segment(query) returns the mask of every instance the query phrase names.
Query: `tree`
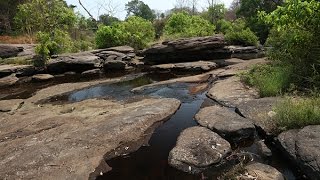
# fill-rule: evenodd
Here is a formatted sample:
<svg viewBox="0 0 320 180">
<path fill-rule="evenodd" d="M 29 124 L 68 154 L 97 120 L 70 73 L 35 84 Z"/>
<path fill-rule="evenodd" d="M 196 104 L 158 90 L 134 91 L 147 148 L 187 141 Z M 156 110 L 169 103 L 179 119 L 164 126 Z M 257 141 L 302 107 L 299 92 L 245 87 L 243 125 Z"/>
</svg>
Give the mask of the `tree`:
<svg viewBox="0 0 320 180">
<path fill-rule="evenodd" d="M 27 0 L 1 0 L 0 3 L 0 34 L 5 33 L 10 33 L 14 28 L 13 23 L 14 25 L 14 17 L 17 11 L 17 9 L 18 5 L 26 1 Z"/>
<path fill-rule="evenodd" d="M 151 10 L 149 6 L 143 2 L 139 0 L 133 0 L 129 2 L 125 5 L 125 8 L 127 12 L 127 18 L 132 15 L 135 16 L 140 17 L 147 20 L 152 21 L 156 18 L 155 12 L 152 10 Z"/>
<path fill-rule="evenodd" d="M 104 15 L 100 15 L 99 18 L 98 22 L 102 24 L 107 26 L 111 26 L 112 24 L 120 21 L 118 18 L 111 16 L 107 14 L 102 14 Z"/>
<path fill-rule="evenodd" d="M 65 1 L 61 0 L 32 0 L 29 2 L 18 6 L 18 11 L 15 17 L 15 21 L 20 30 L 31 35 L 38 31 L 49 32 L 53 31 L 54 29 L 58 29 L 67 30 L 74 26 L 76 22 L 76 16 L 72 8 L 68 7 Z"/>
<path fill-rule="evenodd" d="M 203 17 L 211 22 L 211 23 L 216 25 L 216 24 L 219 20 L 223 19 L 227 10 L 224 5 L 225 4 L 210 4 L 209 8 L 208 6 L 208 11 L 203 13 Z"/>
</svg>

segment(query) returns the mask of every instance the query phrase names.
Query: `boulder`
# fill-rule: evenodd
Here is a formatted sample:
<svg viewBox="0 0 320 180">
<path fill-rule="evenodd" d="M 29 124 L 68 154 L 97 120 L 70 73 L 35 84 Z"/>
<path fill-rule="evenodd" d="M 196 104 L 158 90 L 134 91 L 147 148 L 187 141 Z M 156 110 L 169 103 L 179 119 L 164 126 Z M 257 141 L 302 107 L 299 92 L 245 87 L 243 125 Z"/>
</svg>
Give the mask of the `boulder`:
<svg viewBox="0 0 320 180">
<path fill-rule="evenodd" d="M 26 76 L 30 76 L 35 74 L 36 72 L 36 68 L 34 66 L 28 65 L 0 65 L 0 78 L 3 77 L 8 76 L 14 73 L 19 77 Z"/>
<path fill-rule="evenodd" d="M 200 173 L 209 168 L 214 168 L 226 163 L 225 159 L 231 152 L 231 147 L 229 143 L 217 134 L 203 127 L 193 127 L 185 130 L 179 136 L 175 147 L 170 151 L 168 159 L 170 165 L 182 171 L 189 173 L 196 174 Z"/>
<path fill-rule="evenodd" d="M 283 174 L 276 169 L 271 166 L 264 164 L 255 162 L 250 164 L 245 167 L 246 173 L 239 176 L 235 179 L 244 180 L 256 179 L 259 180 L 285 180 Z"/>
<path fill-rule="evenodd" d="M 259 151 L 263 158 L 268 158 L 272 157 L 272 152 L 267 146 L 263 140 L 261 140 L 257 142 L 257 147 Z"/>
<path fill-rule="evenodd" d="M 230 58 L 231 56 L 231 51 L 225 47 L 226 43 L 222 35 L 214 35 L 216 36 L 200 37 L 190 38 L 186 38 L 170 41 L 165 41 L 159 44 L 156 44 L 147 49 L 146 49 L 141 53 L 145 57 L 144 59 L 145 63 L 152 64 L 160 64 L 176 62 L 183 62 L 205 60 L 219 59 Z"/>
<path fill-rule="evenodd" d="M 81 53 L 67 54 L 59 55 L 50 61 L 47 66 L 47 69 L 50 74 L 62 74 L 66 72 L 72 71 L 74 72 L 81 73 L 88 70 L 95 69 L 101 67 L 102 62 L 101 58 L 89 52 L 79 52 Z"/>
<path fill-rule="evenodd" d="M 255 59 L 264 57 L 265 56 L 265 52 L 264 51 L 261 47 L 251 46 L 241 47 L 243 46 L 230 46 L 226 47 L 232 52 L 232 58 L 237 58 L 245 60 Z"/>
<path fill-rule="evenodd" d="M 0 177 L 6 179 L 73 179 L 86 180 L 90 178 L 94 179 L 101 173 L 105 173 L 108 169 L 105 160 L 115 149 L 124 150 L 120 153 L 128 153 L 135 149 L 131 146 L 127 148 L 122 147 L 123 144 L 132 144 L 139 148 L 143 143 L 138 140 L 144 140 L 146 133 L 152 133 L 157 124 L 166 120 L 176 112 L 180 105 L 178 100 L 165 98 L 161 99 L 150 98 L 141 100 L 134 102 L 117 102 L 110 100 L 101 100 L 93 99 L 75 103 L 55 106 L 47 104 L 35 105 L 27 103 L 21 107 L 18 111 L 13 114 L 3 113 L 0 119 Z"/>
<path fill-rule="evenodd" d="M 37 82 L 47 81 L 52 79 L 55 77 L 53 75 L 47 74 L 37 74 L 32 76 L 32 81 Z"/>
<path fill-rule="evenodd" d="M 309 178 L 307 179 L 315 180 L 320 179 L 320 150 L 319 152 L 320 146 L 320 125 L 316 125 L 312 126 L 308 126 L 302 129 L 292 130 L 287 131 L 282 133 L 278 136 L 279 146 L 280 150 L 297 166 L 298 166 L 301 171 Z"/>
<path fill-rule="evenodd" d="M 19 81 L 19 77 L 18 79 L 15 74 L 12 74 L 12 75 L 2 78 L 0 78 L 0 88 L 3 88 L 14 85 Z"/>
<path fill-rule="evenodd" d="M 19 48 L 14 46 L 8 45 L 6 45 L 0 44 L 0 58 L 8 58 L 17 56 L 19 53 L 23 51 L 23 48 Z"/>
<path fill-rule="evenodd" d="M 216 105 L 215 106 L 207 107 L 202 109 L 196 114 L 195 119 L 201 126 L 206 127 L 215 132 L 232 143 L 236 144 L 244 140 L 253 139 L 255 132 L 255 127 L 253 123 L 248 119 L 242 117 L 230 109 Z"/>
<path fill-rule="evenodd" d="M 181 72 L 181 71 L 188 72 L 207 71 L 212 70 L 217 68 L 218 66 L 216 63 L 207 61 L 200 61 L 196 62 L 187 62 L 183 63 L 167 64 L 155 65 L 150 68 L 153 69 L 157 71 L 160 71 L 167 70 Z"/>
<path fill-rule="evenodd" d="M 124 70 L 126 69 L 126 63 L 124 61 L 120 60 L 113 60 L 111 61 L 106 61 L 104 64 L 104 68 L 106 71 L 110 71 L 111 69 L 111 71 Z"/>
<path fill-rule="evenodd" d="M 251 100 L 259 97 L 259 93 L 256 90 L 245 85 L 241 82 L 239 77 L 235 76 L 228 78 L 217 81 L 208 92 L 207 95 L 211 98 L 219 102 L 228 106 L 232 106 L 234 107 L 238 105 L 239 103 L 246 102 L 249 100 Z"/>
</svg>

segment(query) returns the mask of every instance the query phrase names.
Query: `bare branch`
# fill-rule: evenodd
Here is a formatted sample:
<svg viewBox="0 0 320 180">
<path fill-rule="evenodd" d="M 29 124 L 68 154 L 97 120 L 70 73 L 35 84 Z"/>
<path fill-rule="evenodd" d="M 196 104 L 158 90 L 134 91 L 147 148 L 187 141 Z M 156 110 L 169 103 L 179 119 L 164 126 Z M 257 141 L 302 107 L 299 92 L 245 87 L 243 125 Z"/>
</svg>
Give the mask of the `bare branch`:
<svg viewBox="0 0 320 180">
<path fill-rule="evenodd" d="M 93 20 L 96 21 L 96 20 L 93 16 L 85 7 L 82 3 L 81 0 L 78 0 L 79 3 L 82 7 Z"/>
</svg>

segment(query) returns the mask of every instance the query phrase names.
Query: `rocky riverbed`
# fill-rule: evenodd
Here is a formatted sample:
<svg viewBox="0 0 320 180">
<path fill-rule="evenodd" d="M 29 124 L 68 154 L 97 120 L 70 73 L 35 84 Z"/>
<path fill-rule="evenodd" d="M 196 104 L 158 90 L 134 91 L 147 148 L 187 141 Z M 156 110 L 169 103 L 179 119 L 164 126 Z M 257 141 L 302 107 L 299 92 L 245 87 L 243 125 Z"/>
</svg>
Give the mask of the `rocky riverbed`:
<svg viewBox="0 0 320 180">
<path fill-rule="evenodd" d="M 221 36 L 185 39 L 157 44 L 142 52 L 135 52 L 131 47 L 118 47 L 79 53 L 55 56 L 45 69 L 41 69 L 28 65 L 0 65 L 0 86 L 1 90 L 0 111 L 0 175 L 1 179 L 188 179 L 215 179 L 219 178 L 258 179 L 266 180 L 277 179 L 297 179 L 302 178 L 319 179 L 319 126 L 309 126 L 302 129 L 284 132 L 277 137 L 273 132 L 272 107 L 283 99 L 279 98 L 260 98 L 256 90 L 243 84 L 237 74 L 255 65 L 269 63 L 265 58 L 255 59 L 250 58 L 261 56 L 260 52 L 247 47 L 241 49 L 225 44 Z M 3 57 L 23 55 L 22 48 L 5 45 Z M 216 59 L 212 55 L 218 52 L 227 55 L 226 59 Z M 184 59 L 187 55 L 192 59 Z"/>
</svg>

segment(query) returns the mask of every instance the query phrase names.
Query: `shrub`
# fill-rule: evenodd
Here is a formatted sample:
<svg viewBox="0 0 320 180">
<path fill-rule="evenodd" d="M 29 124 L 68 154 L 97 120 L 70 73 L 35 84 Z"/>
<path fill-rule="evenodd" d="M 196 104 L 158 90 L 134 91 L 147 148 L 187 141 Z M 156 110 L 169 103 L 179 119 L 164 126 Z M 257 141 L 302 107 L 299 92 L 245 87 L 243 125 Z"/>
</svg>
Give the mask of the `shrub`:
<svg viewBox="0 0 320 180">
<path fill-rule="evenodd" d="M 216 31 L 220 33 L 226 34 L 228 31 L 232 30 L 232 24 L 231 22 L 224 19 L 219 20 L 217 22 L 216 29 L 217 29 Z"/>
<path fill-rule="evenodd" d="M 285 101 L 278 104 L 275 108 L 276 115 L 275 118 L 275 122 L 280 130 L 282 131 L 290 129 L 300 128 L 304 127 L 308 125 L 319 125 L 320 123 L 320 97 L 318 96 L 313 96 L 315 97 L 307 98 L 289 98 L 285 100 Z"/>
<path fill-rule="evenodd" d="M 154 27 L 153 29 L 152 23 L 139 17 L 131 16 L 125 22 L 116 23 L 111 26 L 100 26 L 97 32 L 96 37 L 96 44 L 98 48 L 104 48 L 123 45 L 128 45 L 133 47 L 136 49 L 141 49 L 147 46 L 148 43 L 154 40 L 155 34 Z"/>
<path fill-rule="evenodd" d="M 165 37 L 170 38 L 192 37 L 203 36 L 209 36 L 214 34 L 215 26 L 210 24 L 210 22 L 206 20 L 199 16 L 192 16 L 188 14 L 185 12 L 181 12 L 179 13 L 174 13 L 168 20 L 166 26 L 165 24 L 164 33 Z"/>
<path fill-rule="evenodd" d="M 241 74 L 241 79 L 246 83 L 251 86 L 252 86 L 256 87 L 259 91 L 261 97 L 263 97 L 274 96 L 279 95 L 286 91 L 290 86 L 291 74 L 291 69 L 290 67 L 282 68 L 284 67 L 279 67 L 268 65 L 260 65 L 254 67 L 246 73 Z"/>
<path fill-rule="evenodd" d="M 226 41 L 230 44 L 237 45 L 250 46 L 254 45 L 254 46 L 258 45 L 258 38 L 250 29 L 245 26 L 245 22 L 243 20 L 239 19 L 233 23 L 231 28 L 230 29 L 226 31 L 225 37 Z"/>
<path fill-rule="evenodd" d="M 268 56 L 273 60 L 275 64 L 280 64 L 284 67 L 290 65 L 293 67 L 293 83 L 301 89 L 312 89 L 320 87 L 320 25 L 320 3 L 314 0 L 307 1 L 295 0 L 287 0 L 282 7 L 278 7 L 275 11 L 269 14 L 261 13 L 261 18 L 274 27 L 267 41 L 267 44 L 272 47 L 268 52 Z"/>
</svg>

